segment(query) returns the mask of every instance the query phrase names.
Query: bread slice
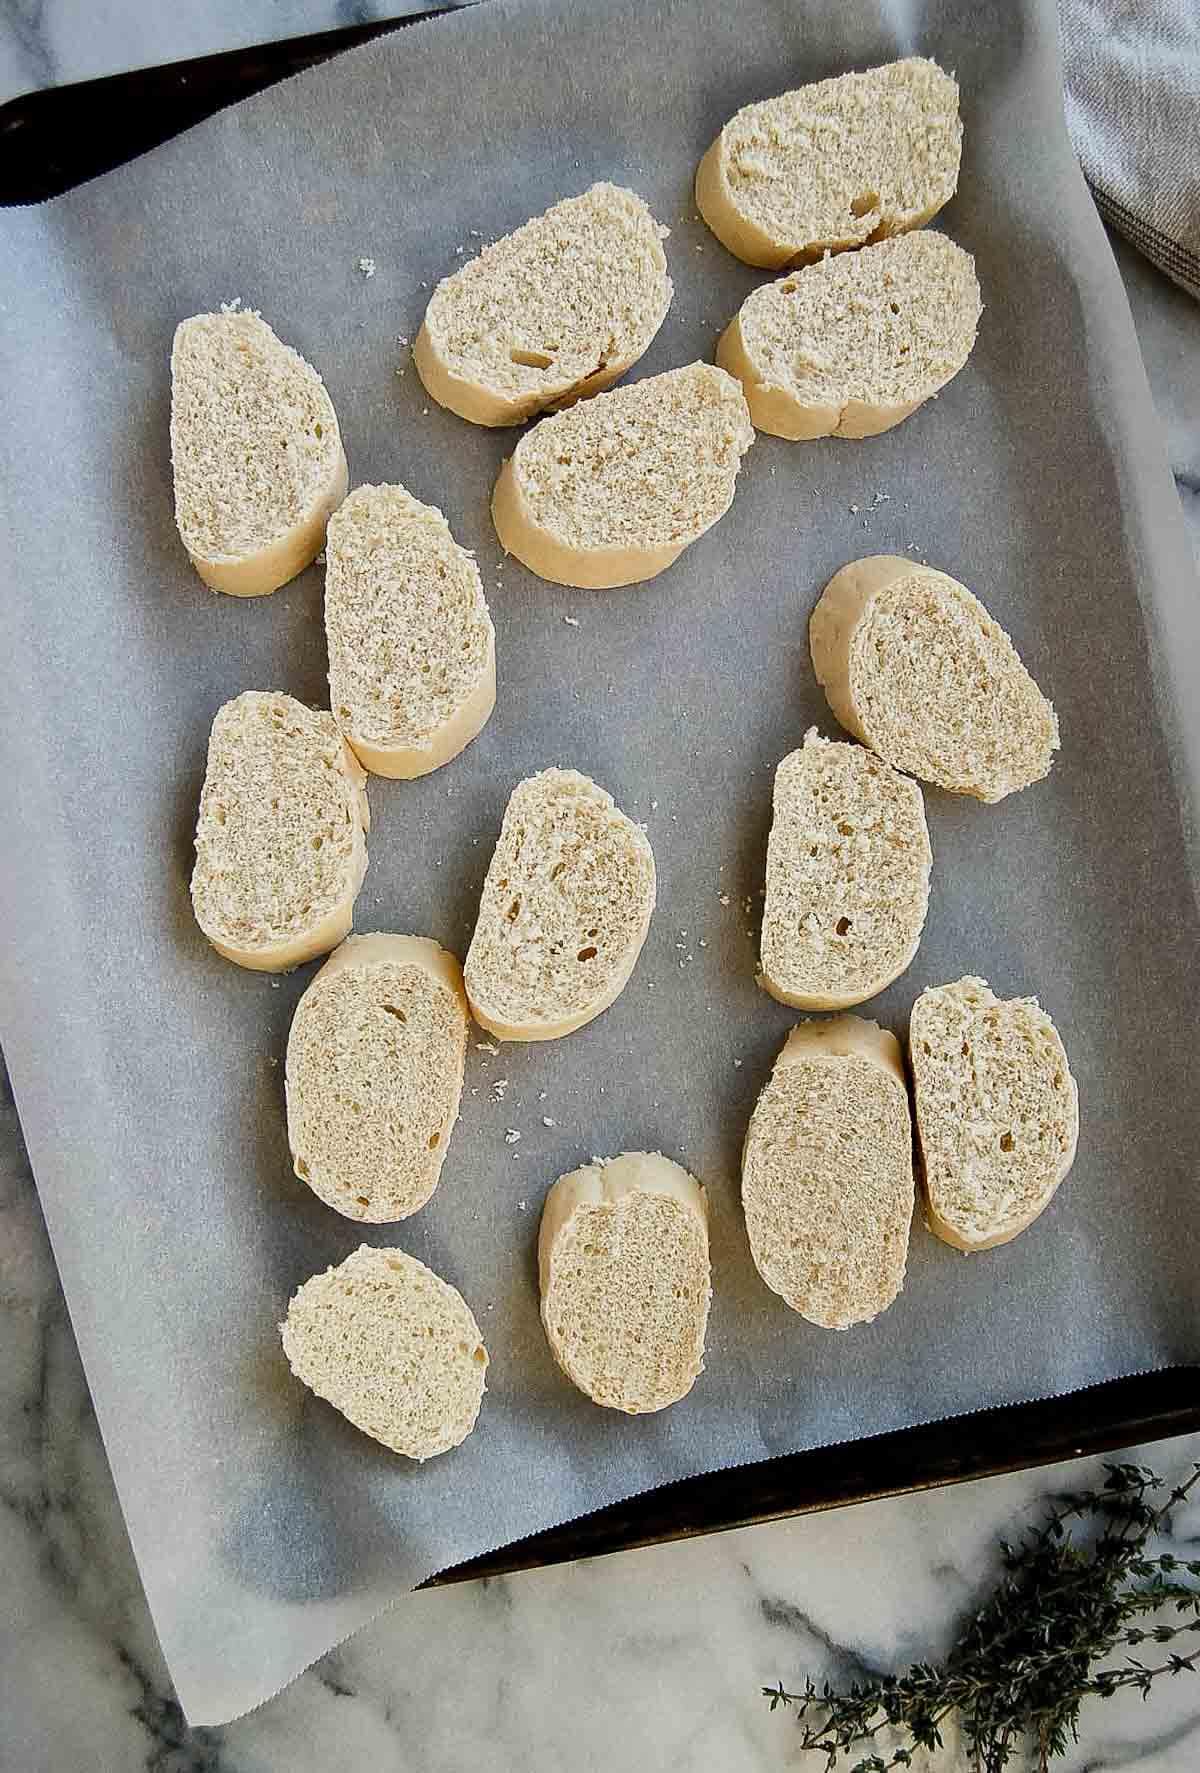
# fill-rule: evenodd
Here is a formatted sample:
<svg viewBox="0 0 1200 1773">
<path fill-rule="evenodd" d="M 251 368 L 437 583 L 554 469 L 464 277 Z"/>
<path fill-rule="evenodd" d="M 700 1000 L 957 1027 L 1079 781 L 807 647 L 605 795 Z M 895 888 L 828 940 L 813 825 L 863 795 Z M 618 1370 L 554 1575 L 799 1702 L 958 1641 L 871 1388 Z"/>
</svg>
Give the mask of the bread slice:
<svg viewBox="0 0 1200 1773">
<path fill-rule="evenodd" d="M 697 207 L 712 231 L 732 253 L 751 265 L 783 270 L 916 228 L 929 221 L 955 193 L 962 137 L 956 81 L 930 59 L 907 59 L 817 82 L 743 108 L 730 120 L 700 162 L 695 189 Z"/>
<path fill-rule="evenodd" d="M 428 1202 L 437 1185 L 460 1104 L 467 1042 L 468 1014 L 459 961 L 429 938 L 378 933 L 347 938 L 319 971 L 297 1004 L 288 1040 L 285 1080 L 288 1134 L 295 1172 L 322 1201 L 349 1218 L 378 1224 L 407 1218 Z"/>
<path fill-rule="evenodd" d="M 477 920 L 464 968 L 465 987 L 474 1020 L 501 1039 L 535 1041 L 560 1038 L 594 1019 L 612 1004 L 628 982 L 645 939 L 655 903 L 656 881 L 653 853 L 644 832 L 616 806 L 611 795 L 579 771 L 550 768 L 518 784 L 511 795 L 482 892 Z"/>
<path fill-rule="evenodd" d="M 542 1318 L 552 1353 L 570 1380 L 597 1404 L 635 1414 L 660 1410 L 684 1398 L 701 1371 L 711 1291 L 706 1199 L 703 1187 L 680 1166 L 658 1153 L 635 1152 L 592 1163 L 558 1180 L 547 1194 L 540 1225 L 539 1262 Z"/>
<path fill-rule="evenodd" d="M 846 565 L 828 583 L 812 614 L 809 631 L 812 660 L 832 710 L 841 725 L 894 766 L 949 791 L 993 802 L 1046 776 L 1060 741 L 1055 711 L 1023 665 L 1008 635 L 965 586 L 942 572 L 898 556 L 874 556 Z"/>
<path fill-rule="evenodd" d="M 417 500 L 401 486 L 358 487 L 334 514 L 328 529 L 325 609 L 331 702 L 335 718 L 363 766 L 383 776 L 408 779 L 426 774 L 457 756 L 485 725 L 495 704 L 495 635 L 475 557 L 455 542 L 442 512 Z"/>
<path fill-rule="evenodd" d="M 942 234 L 924 230 L 818 262 L 752 292 L 718 341 L 716 361 L 741 381 L 756 429 L 792 440 L 829 436 L 864 438 L 887 431 L 906 418 L 960 372 L 973 346 L 982 307 L 972 258 Z"/>
<path fill-rule="evenodd" d="M 418 1260 L 398 1249 L 376 1249 L 363 1245 L 340 1264 L 312 1277 L 292 1296 L 280 1335 L 293 1374 L 358 1428 L 392 1450 L 421 1462 L 461 1444 L 476 1424 L 484 1390 L 488 1356 L 475 1318 L 459 1292 Z"/>
<path fill-rule="evenodd" d="M 920 786 L 859 745 L 825 740 L 813 728 L 805 736 L 802 747 L 782 760 L 775 777 L 773 822 L 768 842 L 765 902 L 761 938 L 761 983 L 772 996 L 793 1007 L 824 1010 L 846 1008 L 876 995 L 908 968 L 916 953 L 927 912 L 932 855 Z"/>
<path fill-rule="evenodd" d="M 854 1014 L 799 1024 L 788 1037 L 752 1115 L 743 1152 L 742 1197 L 752 1255 L 765 1284 L 808 1321 L 825 1328 L 842 1329 L 873 1319 L 893 1302 L 903 1286 L 915 1194 L 909 1104 L 899 1044 L 891 1033 Z"/>
<path fill-rule="evenodd" d="M 581 195 L 563 200 L 492 245 L 436 287 L 414 345 L 413 359 L 429 395 L 459 416 L 485 426 L 514 426 L 549 408 L 564 405 L 611 386 L 647 350 L 668 311 L 673 291 L 661 242 L 668 235 L 634 191 L 599 182 Z"/>
<path fill-rule="evenodd" d="M 1034 1221 L 1045 1208 L 1073 1164 L 1078 1138 L 1078 1092 L 1058 1032 L 1035 998 L 997 999 L 984 979 L 968 976 L 952 984 L 928 988 L 917 998 L 910 1020 L 909 1057 L 913 1080 L 917 1135 L 929 1227 L 942 1240 L 966 1252 L 987 1249 L 1010 1241 Z"/>
<path fill-rule="evenodd" d="M 337 946 L 351 929 L 354 904 L 368 866 L 365 837 L 370 825 L 364 773 L 328 712 L 314 711 L 281 692 L 248 692 L 225 704 L 214 718 L 199 812 L 191 896 L 199 926 L 218 953 L 250 970 L 286 971 Z"/>
<path fill-rule="evenodd" d="M 718 367 L 695 363 L 621 388 L 542 420 L 521 439 L 499 476 L 492 500 L 493 519 L 502 546 L 545 580 L 585 588 L 609 588 L 643 581 L 660 573 L 730 508 L 741 458 L 755 436 L 740 385 Z"/>
<path fill-rule="evenodd" d="M 177 527 L 197 573 L 213 589 L 241 597 L 274 592 L 310 564 L 323 546 L 328 517 L 346 495 L 347 465 L 333 404 L 318 373 L 253 311 L 225 311 L 192 316 L 177 327 L 172 350 L 171 442 Z"/>
</svg>

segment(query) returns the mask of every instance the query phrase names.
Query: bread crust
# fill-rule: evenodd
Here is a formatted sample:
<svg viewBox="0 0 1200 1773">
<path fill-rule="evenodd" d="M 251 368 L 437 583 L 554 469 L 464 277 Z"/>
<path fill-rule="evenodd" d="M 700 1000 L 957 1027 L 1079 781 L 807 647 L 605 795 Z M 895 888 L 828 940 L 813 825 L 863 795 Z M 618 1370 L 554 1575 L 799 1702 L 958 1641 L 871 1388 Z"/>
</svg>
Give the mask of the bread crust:
<svg viewBox="0 0 1200 1773">
<path fill-rule="evenodd" d="M 208 942 L 220 956 L 251 971 L 286 972 L 334 949 L 346 938 L 352 928 L 354 905 L 366 874 L 367 862 L 366 836 L 370 829 L 370 812 L 366 789 L 366 773 L 346 741 L 339 735 L 342 773 L 351 787 L 355 817 L 352 823 L 352 858 L 344 892 L 335 905 L 316 923 L 288 940 L 246 947 L 228 941 L 200 925 Z"/>
<path fill-rule="evenodd" d="M 1068 1145 L 1042 1193 L 1027 1212 L 1008 1219 L 991 1233 L 969 1236 L 939 1211 L 936 1189 L 930 1186 L 922 1136 L 922 1104 L 927 1095 L 920 1062 L 913 1054 L 914 1028 L 918 1025 L 921 999 L 947 987 L 930 987 L 916 1001 L 910 1026 L 909 1063 L 912 1075 L 917 1166 L 926 1221 L 931 1232 L 948 1245 L 966 1253 L 976 1253 L 1004 1246 L 1030 1227 L 1048 1207 L 1072 1167 L 1077 1153 L 1079 1130 L 1079 1088 L 1072 1073 L 1063 1042 L 1051 1018 L 1045 1017 L 1054 1037 L 1069 1096 Z M 983 980 L 956 981 L 978 984 L 986 991 L 989 1007 L 1007 1007 L 1029 1003 L 1022 999 L 999 1000 Z"/>
<path fill-rule="evenodd" d="M 759 1115 L 768 1082 L 748 1125 L 742 1153 L 742 1193 L 752 1256 L 765 1284 L 801 1316 L 823 1328 L 844 1329 L 872 1320 L 893 1303 L 903 1286 L 915 1188 L 910 1155 L 911 1123 L 907 1081 L 900 1044 L 894 1034 L 870 1020 L 856 1015 L 844 1014 L 829 1018 L 802 1022 L 792 1029 L 775 1061 L 771 1078 L 799 1063 L 833 1065 L 848 1059 L 861 1060 L 881 1071 L 896 1088 L 895 1106 L 903 1114 L 905 1161 L 908 1172 L 907 1215 L 898 1266 L 881 1267 L 881 1299 L 872 1294 L 869 1310 L 861 1306 L 854 1315 L 814 1316 L 814 1305 L 807 1299 L 802 1303 L 785 1291 L 780 1274 L 771 1279 L 766 1272 L 772 1253 L 757 1236 L 747 1202 L 748 1177 L 759 1132 Z M 778 1237 L 786 1235 L 773 1221 L 772 1227 Z M 886 1248 L 879 1252 L 882 1263 Z"/>
<path fill-rule="evenodd" d="M 703 1186 L 679 1165 L 659 1153 L 629 1152 L 603 1163 L 596 1161 L 556 1180 L 547 1194 L 539 1229 L 538 1256 L 542 1319 L 550 1349 L 565 1375 L 588 1396 L 592 1396 L 571 1364 L 569 1352 L 551 1326 L 549 1304 L 555 1278 L 554 1265 L 557 1245 L 580 1207 L 612 1206 L 632 1194 L 662 1195 L 675 1201 L 699 1224 L 708 1258 L 708 1201 Z M 703 1343 L 708 1307 L 708 1297 L 702 1303 L 698 1356 L 683 1375 L 684 1384 L 673 1395 L 644 1405 L 645 1412 L 665 1408 L 686 1395 L 703 1367 Z"/>
<path fill-rule="evenodd" d="M 295 1174 L 325 1203 L 348 1218 L 365 1223 L 392 1223 L 411 1216 L 427 1203 L 438 1186 L 452 1132 L 459 1116 L 464 1071 L 465 1043 L 435 1143 L 426 1160 L 425 1184 L 402 1212 L 378 1211 L 347 1212 L 331 1188 L 319 1186 L 299 1146 L 295 1096 L 296 1064 L 293 1040 L 306 1000 L 346 969 L 369 969 L 382 966 L 418 967 L 451 993 L 459 1007 L 465 1028 L 469 1013 L 460 964 L 456 957 L 431 938 L 380 932 L 347 937 L 314 976 L 297 1005 L 292 1022 L 285 1065 L 285 1094 L 288 1140 Z"/>
<path fill-rule="evenodd" d="M 928 395 L 907 403 L 887 405 L 851 400 L 840 406 L 803 403 L 788 389 L 763 383 L 746 349 L 738 315 L 734 317 L 719 338 L 715 355 L 717 364 L 741 382 L 752 420 L 757 430 L 791 441 L 812 440 L 828 436 L 859 440 L 884 433 L 905 420 L 924 403 Z"/>
</svg>

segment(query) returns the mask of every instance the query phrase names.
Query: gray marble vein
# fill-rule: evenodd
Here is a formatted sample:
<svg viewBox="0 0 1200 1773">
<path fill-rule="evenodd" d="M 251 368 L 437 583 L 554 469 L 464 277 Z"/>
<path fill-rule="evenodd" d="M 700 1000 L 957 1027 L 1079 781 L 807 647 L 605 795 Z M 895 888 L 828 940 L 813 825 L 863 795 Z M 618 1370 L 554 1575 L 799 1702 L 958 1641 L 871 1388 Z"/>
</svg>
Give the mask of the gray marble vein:
<svg viewBox="0 0 1200 1773">
<path fill-rule="evenodd" d="M 532 1773 L 614 1768 L 733 1773 L 799 1767 L 793 1721 L 769 1713 L 758 1688 L 811 1673 L 848 1677 L 945 1652 L 959 1617 L 983 1598 L 995 1568 L 996 1539 L 1034 1523 L 1038 1501 L 1064 1482 L 1085 1483 L 1088 1468 L 1058 1468 L 426 1595 L 402 1603 L 258 1711 L 223 1729 L 189 1730 L 172 1693 L 137 1578 L 4 1078 L 0 1101 L 0 1767 L 6 1773 L 375 1773 L 449 1773 L 522 1767 Z M 0 0 L 0 98 L 23 89 L 388 14 L 375 0 L 174 0 L 169 8 L 138 0 Z M 1200 309 L 1121 242 L 1115 243 L 1185 516 L 1200 561 Z M 1156 1690 L 1148 1705 L 1128 1695 L 1089 1707 L 1065 1773 L 1191 1773 L 1200 1766 L 1200 1682 L 1183 1678 Z M 1200 1436 L 1145 1451 L 1160 1468 L 1179 1470 L 1200 1455 Z M 1200 1544 L 1200 1504 L 1171 1523 L 1180 1547 Z M 953 1736 L 932 1765 L 947 1770 L 966 1764 Z"/>
</svg>

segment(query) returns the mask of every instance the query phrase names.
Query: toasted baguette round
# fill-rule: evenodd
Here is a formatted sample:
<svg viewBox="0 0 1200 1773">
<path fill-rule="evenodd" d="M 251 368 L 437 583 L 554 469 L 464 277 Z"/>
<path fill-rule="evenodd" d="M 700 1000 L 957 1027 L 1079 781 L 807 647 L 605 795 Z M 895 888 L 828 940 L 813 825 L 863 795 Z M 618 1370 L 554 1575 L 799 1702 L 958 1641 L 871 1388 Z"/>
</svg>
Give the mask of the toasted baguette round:
<svg viewBox="0 0 1200 1773">
<path fill-rule="evenodd" d="M 911 58 L 817 82 L 743 108 L 728 122 L 700 162 L 695 187 L 697 207 L 712 231 L 730 251 L 749 264 L 778 270 L 812 262 L 827 252 L 837 252 L 921 227 L 952 197 L 957 183 L 962 137 L 956 82 L 931 60 Z"/>
<path fill-rule="evenodd" d="M 468 1026 L 460 965 L 455 957 L 428 938 L 378 933 L 347 938 L 319 971 L 297 1004 L 289 1035 L 285 1078 L 288 1136 L 295 1172 L 323 1202 L 349 1218 L 378 1224 L 406 1218 L 427 1203 L 437 1185 L 461 1099 Z"/>
<path fill-rule="evenodd" d="M 942 1240 L 964 1251 L 982 1251 L 1011 1241 L 1041 1214 L 1072 1166 L 1078 1141 L 1078 1092 L 1058 1032 L 1035 998 L 997 999 L 984 979 L 968 976 L 950 985 L 927 988 L 918 998 L 911 1014 L 909 1042 L 918 1147 L 929 1228 Z"/>
<path fill-rule="evenodd" d="M 327 712 L 315 711 L 282 693 L 250 691 L 225 704 L 214 718 L 200 803 L 191 894 L 197 922 L 213 947 L 224 957 L 252 970 L 285 971 L 336 947 L 351 929 L 354 904 L 368 866 L 365 837 L 370 825 L 364 772 Z"/>
<path fill-rule="evenodd" d="M 753 422 L 758 429 L 790 440 L 835 436 L 858 439 L 878 435 L 901 422 L 959 373 L 973 346 L 982 306 L 972 258 L 942 234 L 921 231 L 810 265 L 752 292 L 717 343 L 716 362 L 741 381 Z"/>
<path fill-rule="evenodd" d="M 706 1200 L 702 1186 L 679 1165 L 657 1153 L 634 1152 L 590 1164 L 558 1180 L 547 1194 L 538 1237 L 542 1319 L 553 1355 L 572 1382 L 597 1404 L 634 1414 L 659 1410 L 684 1398 L 701 1371 L 711 1291 Z"/>
<path fill-rule="evenodd" d="M 903 1286 L 915 1193 L 908 1097 L 899 1044 L 891 1033 L 858 1016 L 845 1015 L 798 1025 L 788 1037 L 752 1115 L 743 1151 L 742 1196 L 752 1256 L 766 1285 L 809 1322 L 840 1330 L 873 1319 L 893 1302 Z"/>
<path fill-rule="evenodd" d="M 1055 712 L 1023 665 L 1008 635 L 965 586 L 942 572 L 896 556 L 874 556 L 846 565 L 828 583 L 812 614 L 809 631 L 812 660 L 832 710 L 841 725 L 894 766 L 949 791 L 993 802 L 1046 776 L 1060 741 Z"/>
<path fill-rule="evenodd" d="M 429 773 L 457 756 L 484 726 L 495 705 L 495 635 L 475 557 L 455 542 L 442 512 L 415 499 L 401 486 L 363 486 L 352 492 L 329 522 L 325 604 L 331 702 L 335 719 L 363 766 L 383 776 L 410 779 Z"/>
<path fill-rule="evenodd" d="M 460 1444 L 475 1426 L 484 1392 L 488 1358 L 477 1322 L 459 1292 L 419 1261 L 398 1249 L 375 1249 L 364 1245 L 341 1263 L 311 1278 L 292 1296 L 280 1335 L 293 1374 L 358 1428 L 392 1450 L 421 1462 Z"/>
<path fill-rule="evenodd" d="M 644 379 L 540 421 L 520 442 L 498 478 L 492 501 L 493 518 L 502 546 L 545 580 L 585 588 L 609 588 L 644 581 L 660 573 L 730 508 L 741 458 L 755 437 L 744 397 L 736 380 L 709 364 L 697 363 Z"/>
<path fill-rule="evenodd" d="M 174 475 L 176 521 L 183 542 L 200 577 L 213 589 L 237 596 L 260 596 L 278 589 L 311 563 L 323 546 L 328 517 L 346 495 L 347 465 L 334 408 L 319 374 L 253 311 L 224 311 L 191 317 L 177 326 L 172 349 L 171 447 Z"/>
<path fill-rule="evenodd" d="M 560 1038 L 594 1019 L 615 1001 L 630 977 L 648 930 L 657 892 L 654 859 L 646 834 L 616 806 L 610 794 L 580 772 L 551 768 L 520 783 L 512 792 L 483 888 L 476 925 L 464 967 L 465 987 L 474 1020 L 501 1039 L 535 1041 Z"/>
<path fill-rule="evenodd" d="M 780 1002 L 803 1009 L 843 1009 L 876 995 L 908 968 L 916 953 L 927 912 L 932 855 L 920 786 L 859 745 L 825 740 L 813 728 L 805 735 L 803 746 L 780 762 L 775 778 L 773 822 L 768 842 L 765 901 L 761 937 L 761 985 Z"/>
<path fill-rule="evenodd" d="M 600 182 L 581 195 L 564 200 L 489 247 L 436 287 L 414 345 L 412 357 L 428 394 L 459 416 L 485 426 L 514 426 L 551 407 L 565 405 L 610 386 L 645 353 L 667 314 L 673 291 L 661 242 L 668 235 L 633 191 Z"/>
</svg>

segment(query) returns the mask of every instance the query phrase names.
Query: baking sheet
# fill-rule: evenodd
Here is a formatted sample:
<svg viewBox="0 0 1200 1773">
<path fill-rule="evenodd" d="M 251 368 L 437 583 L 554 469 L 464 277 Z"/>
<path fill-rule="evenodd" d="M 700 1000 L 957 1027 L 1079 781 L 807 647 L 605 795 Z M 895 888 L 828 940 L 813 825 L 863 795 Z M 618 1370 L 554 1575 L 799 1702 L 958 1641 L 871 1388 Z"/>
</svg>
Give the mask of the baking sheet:
<svg viewBox="0 0 1200 1773">
<path fill-rule="evenodd" d="M 215 1723 L 253 1705 L 433 1570 L 629 1493 L 695 1472 L 1196 1358 L 1200 1351 L 1198 942 L 1186 812 L 1200 775 L 1191 569 L 1123 294 L 1062 130 L 1052 3 L 778 0 L 592 6 L 497 0 L 404 32 L 264 94 L 48 207 L 3 215 L 5 693 L 0 711 L 0 1031 L 90 1384 L 159 1635 L 188 1716 Z M 353 482 L 400 479 L 478 552 L 498 633 L 499 705 L 484 735 L 454 764 L 417 784 L 371 782 L 370 863 L 356 925 L 431 934 L 462 953 L 506 796 L 519 777 L 553 762 L 588 770 L 649 830 L 659 869 L 659 909 L 634 979 L 612 1011 L 567 1041 L 471 1053 L 463 1112 L 434 1202 L 399 1227 L 355 1227 L 326 1209 L 289 1173 L 281 1066 L 290 1014 L 313 969 L 279 981 L 224 965 L 198 935 L 187 898 L 191 837 L 210 721 L 221 701 L 251 686 L 326 699 L 320 568 L 261 602 L 214 597 L 191 572 L 173 528 L 167 434 L 169 341 L 178 318 L 235 297 L 259 308 L 323 372 L 341 419 Z M 431 285 L 478 244 L 600 177 L 632 184 L 668 226 L 675 305 L 638 375 L 702 357 L 759 275 L 728 257 L 696 219 L 689 188 L 697 156 L 737 105 L 788 85 L 915 50 L 958 70 L 967 125 L 961 188 L 940 224 L 976 255 L 986 309 L 972 362 L 940 398 L 890 435 L 863 444 L 755 442 L 729 516 L 652 585 L 594 594 L 550 587 L 499 556 L 486 500 L 515 434 L 478 431 L 428 402 L 397 338 L 414 336 Z M 928 794 L 935 862 L 930 917 L 916 962 L 870 1011 L 899 1030 L 924 984 L 982 971 L 1001 994 L 1036 990 L 1060 1026 L 1080 1085 L 1084 1125 L 1076 1169 L 1043 1220 L 1012 1247 L 965 1259 L 915 1227 L 905 1293 L 876 1324 L 831 1335 L 792 1315 L 754 1275 L 736 1193 L 746 1118 L 793 1017 L 753 984 L 773 766 L 813 722 L 835 731 L 807 659 L 806 617 L 824 581 L 850 557 L 886 550 L 924 556 L 980 593 L 1058 706 L 1065 743 L 1050 780 L 993 808 Z M 626 1148 L 662 1148 L 709 1186 L 715 1293 L 705 1373 L 685 1402 L 655 1418 L 625 1419 L 592 1407 L 553 1366 L 537 1318 L 535 1239 L 544 1189 L 582 1159 Z M 418 1469 L 378 1448 L 289 1378 L 275 1328 L 295 1285 L 366 1240 L 407 1248 L 463 1289 L 493 1358 L 479 1429 L 452 1455 Z"/>
</svg>

